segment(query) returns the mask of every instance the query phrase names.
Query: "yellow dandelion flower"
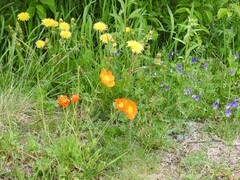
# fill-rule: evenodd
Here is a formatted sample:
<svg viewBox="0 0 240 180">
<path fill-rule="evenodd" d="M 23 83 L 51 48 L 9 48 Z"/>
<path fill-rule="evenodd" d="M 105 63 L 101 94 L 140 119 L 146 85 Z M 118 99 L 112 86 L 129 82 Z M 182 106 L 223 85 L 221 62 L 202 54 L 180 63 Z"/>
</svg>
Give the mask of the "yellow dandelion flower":
<svg viewBox="0 0 240 180">
<path fill-rule="evenodd" d="M 130 27 L 126 27 L 125 30 L 126 34 L 127 33 L 131 32 L 131 28 Z"/>
<path fill-rule="evenodd" d="M 71 32 L 69 31 L 61 31 L 60 35 L 62 39 L 69 39 L 71 36 Z"/>
<path fill-rule="evenodd" d="M 53 20 L 52 23 L 51 27 L 55 27 L 54 28 L 58 27 L 59 23 L 57 21 Z"/>
<path fill-rule="evenodd" d="M 133 53 L 139 54 L 140 53 L 144 50 L 144 46 L 140 43 L 134 40 L 129 41 L 127 43 L 127 47 L 130 47 Z"/>
<path fill-rule="evenodd" d="M 102 22 L 97 22 L 99 23 L 95 23 L 93 27 L 94 29 L 94 30 L 102 32 L 103 31 L 107 30 L 107 25 L 106 24 Z"/>
<path fill-rule="evenodd" d="M 18 19 L 18 20 L 23 21 L 27 21 L 31 18 L 30 17 L 29 13 L 25 12 L 23 12 L 17 15 Z"/>
<path fill-rule="evenodd" d="M 41 49 L 45 47 L 44 46 L 46 45 L 46 42 L 42 40 L 38 40 L 37 42 L 36 40 L 36 47 Z"/>
<path fill-rule="evenodd" d="M 42 25 L 44 25 L 46 27 L 57 27 L 58 26 L 58 22 L 51 18 L 46 18 L 42 20 Z"/>
<path fill-rule="evenodd" d="M 113 41 L 113 38 L 111 34 L 107 33 L 104 34 L 103 33 L 100 37 L 100 40 L 104 43 L 108 43 Z"/>
<path fill-rule="evenodd" d="M 69 31 L 70 29 L 70 27 L 68 23 L 64 22 L 60 22 L 59 27 L 62 31 Z"/>
</svg>

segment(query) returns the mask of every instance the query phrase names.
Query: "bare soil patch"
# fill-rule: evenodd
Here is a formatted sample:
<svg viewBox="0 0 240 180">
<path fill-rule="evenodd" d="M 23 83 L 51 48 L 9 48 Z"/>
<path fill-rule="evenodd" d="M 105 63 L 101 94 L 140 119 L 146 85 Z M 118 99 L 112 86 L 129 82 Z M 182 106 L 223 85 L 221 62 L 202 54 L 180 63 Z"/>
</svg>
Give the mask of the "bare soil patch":
<svg viewBox="0 0 240 180">
<path fill-rule="evenodd" d="M 161 161 L 158 173 L 152 174 L 146 177 L 149 179 L 159 180 L 166 179 L 172 179 L 177 180 L 182 179 L 186 179 L 186 176 L 191 170 L 184 166 L 182 162 L 191 155 L 201 153 L 205 155 L 206 159 L 206 163 L 202 162 L 201 161 L 200 168 L 196 168 L 197 162 L 192 168 L 197 170 L 194 171 L 197 179 L 228 179 L 232 180 L 236 179 L 240 179 L 240 135 L 233 143 L 229 144 L 223 141 L 223 140 L 212 134 L 208 134 L 203 132 L 203 124 L 195 122 L 188 122 L 187 125 L 188 129 L 187 133 L 183 134 L 179 134 L 172 139 L 177 143 L 177 148 L 170 151 L 159 151 L 159 155 L 161 156 Z"/>
</svg>

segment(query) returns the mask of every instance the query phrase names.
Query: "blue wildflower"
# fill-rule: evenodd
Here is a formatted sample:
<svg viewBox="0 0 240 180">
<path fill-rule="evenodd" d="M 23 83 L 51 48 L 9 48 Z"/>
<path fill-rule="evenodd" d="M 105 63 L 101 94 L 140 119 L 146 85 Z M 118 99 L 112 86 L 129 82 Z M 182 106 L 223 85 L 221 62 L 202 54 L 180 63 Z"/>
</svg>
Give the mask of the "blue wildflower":
<svg viewBox="0 0 240 180">
<path fill-rule="evenodd" d="M 191 61 L 193 63 L 197 62 L 198 59 L 195 57 L 193 57 Z"/>
<path fill-rule="evenodd" d="M 238 98 L 234 99 L 231 103 L 231 107 L 233 108 L 237 108 L 238 106 Z"/>
<path fill-rule="evenodd" d="M 204 63 L 203 68 L 206 70 L 208 70 L 208 64 L 206 63 Z"/>
<path fill-rule="evenodd" d="M 232 68 L 230 71 L 230 75 L 233 76 L 235 72 Z"/>
<path fill-rule="evenodd" d="M 227 103 L 226 108 L 226 109 L 230 109 L 232 106 L 232 104 L 231 103 Z"/>
<path fill-rule="evenodd" d="M 184 89 L 184 95 L 187 96 L 191 95 L 193 91 L 192 88 L 187 88 L 189 89 Z"/>
<path fill-rule="evenodd" d="M 178 63 L 176 66 L 176 69 L 180 75 L 181 74 L 183 73 L 183 69 L 182 65 Z"/>
<path fill-rule="evenodd" d="M 166 86 L 165 89 L 165 91 L 169 91 L 169 86 Z"/>
<path fill-rule="evenodd" d="M 230 117 L 231 115 L 232 114 L 230 109 L 226 109 L 225 112 L 226 117 Z"/>
<path fill-rule="evenodd" d="M 193 97 L 195 101 L 199 101 L 200 98 L 199 95 L 197 95 L 193 94 L 192 97 Z"/>
<path fill-rule="evenodd" d="M 217 102 L 214 102 L 212 106 L 213 110 L 214 110 L 218 109 L 219 105 L 219 101 L 215 101 Z"/>
</svg>

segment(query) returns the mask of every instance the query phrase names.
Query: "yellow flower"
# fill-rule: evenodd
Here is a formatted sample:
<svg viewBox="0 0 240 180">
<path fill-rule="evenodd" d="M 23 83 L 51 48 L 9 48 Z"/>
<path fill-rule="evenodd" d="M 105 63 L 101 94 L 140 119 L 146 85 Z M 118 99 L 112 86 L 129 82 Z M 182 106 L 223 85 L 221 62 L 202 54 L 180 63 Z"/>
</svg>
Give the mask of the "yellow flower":
<svg viewBox="0 0 240 180">
<path fill-rule="evenodd" d="M 61 38 L 65 39 L 69 39 L 71 36 L 71 32 L 69 31 L 61 31 L 60 35 L 61 37 Z"/>
<path fill-rule="evenodd" d="M 108 43 L 114 40 L 111 34 L 107 33 L 104 33 L 106 34 L 102 34 L 100 37 L 100 40 L 104 43 Z"/>
<path fill-rule="evenodd" d="M 59 28 L 64 31 L 69 31 L 70 29 L 70 28 L 69 24 L 65 22 L 61 22 L 59 25 Z"/>
<path fill-rule="evenodd" d="M 144 48 L 142 44 L 134 40 L 129 41 L 127 43 L 127 47 L 130 47 L 133 53 L 139 54 L 140 53 L 144 50 Z"/>
<path fill-rule="evenodd" d="M 59 23 L 57 21 L 53 20 L 52 23 L 51 27 L 55 27 L 54 28 L 58 27 Z"/>
<path fill-rule="evenodd" d="M 130 27 L 126 27 L 125 30 L 126 34 L 127 33 L 131 32 L 131 28 Z"/>
<path fill-rule="evenodd" d="M 58 26 L 58 22 L 51 18 L 46 18 L 42 20 L 42 25 L 44 25 L 46 27 L 57 27 Z"/>
<path fill-rule="evenodd" d="M 42 40 L 38 40 L 37 42 L 36 40 L 36 47 L 42 49 L 46 44 L 46 42 Z"/>
<path fill-rule="evenodd" d="M 17 15 L 18 19 L 18 20 L 23 21 L 28 21 L 30 19 L 30 15 L 26 12 L 23 12 Z"/>
<path fill-rule="evenodd" d="M 106 24 L 102 22 L 97 22 L 99 23 L 95 23 L 93 27 L 94 29 L 94 30 L 102 32 L 103 31 L 107 30 L 107 25 Z"/>
</svg>

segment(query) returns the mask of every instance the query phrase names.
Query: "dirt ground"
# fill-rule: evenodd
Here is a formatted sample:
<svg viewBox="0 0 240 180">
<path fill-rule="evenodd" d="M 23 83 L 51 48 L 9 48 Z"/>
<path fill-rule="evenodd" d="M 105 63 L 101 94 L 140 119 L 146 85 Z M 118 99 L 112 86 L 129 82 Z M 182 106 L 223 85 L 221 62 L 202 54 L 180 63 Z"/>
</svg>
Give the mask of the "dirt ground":
<svg viewBox="0 0 240 180">
<path fill-rule="evenodd" d="M 171 151 L 160 151 L 159 154 L 161 157 L 161 161 L 158 173 L 152 174 L 146 177 L 146 179 L 157 180 L 171 179 L 175 180 L 184 179 L 227 179 L 234 180 L 240 179 L 240 135 L 232 144 L 228 144 L 216 136 L 203 133 L 203 124 L 194 122 L 189 122 L 188 127 L 189 131 L 185 134 L 180 134 L 176 136 L 174 140 L 178 143 L 177 148 Z M 200 153 L 202 156 L 197 157 Z"/>
</svg>

